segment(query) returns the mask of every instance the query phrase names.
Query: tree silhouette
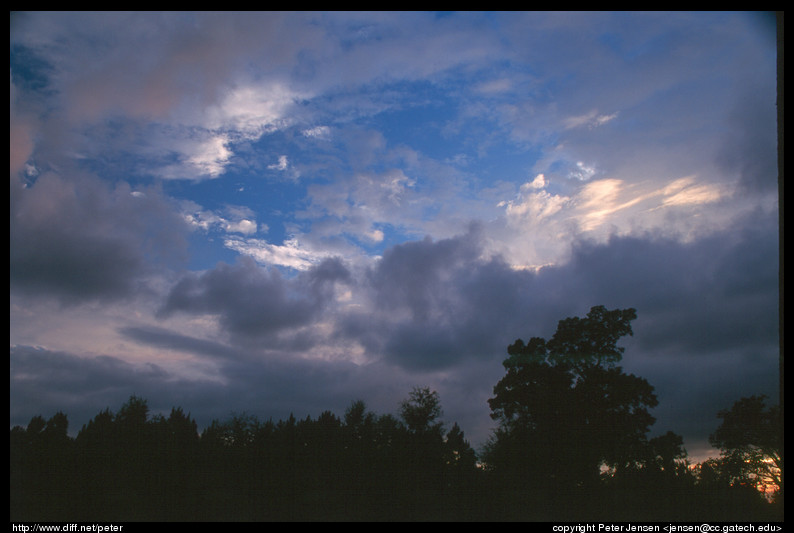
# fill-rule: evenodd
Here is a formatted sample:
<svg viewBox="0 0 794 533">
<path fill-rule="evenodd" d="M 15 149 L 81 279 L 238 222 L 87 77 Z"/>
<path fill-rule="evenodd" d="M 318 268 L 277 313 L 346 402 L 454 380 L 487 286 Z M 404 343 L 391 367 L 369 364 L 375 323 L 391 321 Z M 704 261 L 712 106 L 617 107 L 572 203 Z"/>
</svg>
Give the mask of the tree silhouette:
<svg viewBox="0 0 794 533">
<path fill-rule="evenodd" d="M 448 487 L 463 487 L 472 482 L 473 482 L 473 476 L 476 472 L 477 457 L 475 452 L 466 439 L 464 433 L 456 422 L 447 433 L 444 440 L 444 457 L 445 473 Z"/>
<path fill-rule="evenodd" d="M 624 348 L 617 346 L 617 342 L 626 335 L 633 335 L 631 321 L 637 317 L 635 308 L 608 310 L 602 305 L 592 307 L 585 318 L 573 317 L 561 320 L 554 335 L 548 343 L 549 359 L 550 363 L 561 363 L 571 366 L 580 373 L 590 367 L 598 367 L 611 368 L 622 359 Z"/>
<path fill-rule="evenodd" d="M 775 486 L 782 496 L 783 489 L 783 465 L 782 454 L 783 436 L 779 430 L 779 406 L 766 407 L 765 401 L 767 397 L 762 395 L 739 399 L 729 410 L 721 410 L 717 416 L 722 419 L 722 423 L 710 437 L 711 444 L 721 450 L 723 468 L 733 482 Z"/>
<path fill-rule="evenodd" d="M 360 441 L 365 440 L 371 430 L 375 418 L 373 413 L 367 411 L 366 403 L 362 400 L 355 400 L 345 412 L 344 417 L 344 424 L 350 436 L 353 440 Z"/>
<path fill-rule="evenodd" d="M 625 373 L 618 365 L 624 350 L 616 344 L 621 337 L 632 334 L 631 321 L 637 317 L 634 309 L 611 311 L 597 305 L 583 318 L 570 318 L 560 321 L 556 333 L 549 341 L 534 336 L 526 345 L 520 338 L 507 348 L 509 356 L 503 364 L 507 372 L 494 388 L 494 396 L 489 402 L 493 417 L 500 425 L 486 448 L 486 462 L 490 468 L 499 470 L 519 484 L 543 484 L 565 487 L 592 485 L 599 480 L 602 467 L 618 470 L 630 468 L 642 458 L 647 442 L 645 435 L 654 421 L 648 410 L 658 403 L 652 388 L 645 379 Z"/>
<path fill-rule="evenodd" d="M 199 434 L 195 420 L 179 406 L 166 413 L 151 413 L 147 401 L 134 395 L 114 414 L 108 407 L 87 422 L 73 439 L 68 435 L 69 419 L 60 411 L 48 419 L 38 416 L 10 431 L 11 517 L 12 521 L 294 521 L 561 520 L 705 519 L 764 520 L 782 518 L 782 504 L 772 508 L 746 480 L 758 479 L 736 467 L 736 457 L 754 457 L 741 440 L 750 435 L 754 451 L 766 440 L 763 416 L 773 416 L 756 397 L 721 415 L 725 421 L 714 437 L 731 452 L 690 469 L 681 437 L 671 432 L 646 440 L 647 406 L 653 403 L 652 389 L 643 380 L 622 373 L 615 357 L 579 357 L 570 365 L 564 357 L 551 361 L 550 343 L 535 337 L 526 345 L 519 340 L 509 347 L 506 376 L 495 386 L 494 415 L 500 422 L 485 455 L 484 469 L 457 422 L 445 433 L 439 394 L 427 388 L 414 388 L 397 407 L 397 415 L 371 413 L 362 399 L 352 402 L 341 418 L 326 409 L 319 416 L 262 421 L 244 412 L 214 421 Z"/>
<path fill-rule="evenodd" d="M 688 466 L 687 457 L 688 453 L 684 447 L 683 438 L 669 430 L 666 434 L 652 438 L 649 442 L 649 458 L 647 464 L 649 468 L 661 473 L 666 477 L 676 476 L 685 473 Z"/>
<path fill-rule="evenodd" d="M 406 426 L 409 432 L 415 435 L 421 435 L 432 434 L 440 436 L 443 429 L 443 423 L 437 420 L 442 414 L 439 396 L 436 391 L 431 391 L 428 387 L 423 388 L 415 387 L 411 392 L 408 399 L 404 400 L 400 403 L 400 415 Z"/>
<path fill-rule="evenodd" d="M 30 512 L 36 510 L 41 519 L 50 520 L 67 512 L 69 508 L 68 496 L 63 490 L 72 480 L 71 462 L 72 442 L 67 434 L 68 426 L 68 418 L 62 411 L 47 420 L 39 415 L 32 417 L 26 427 L 16 426 L 10 432 L 10 445 L 11 487 L 17 489 L 11 493 L 12 509 L 16 508 Z"/>
</svg>

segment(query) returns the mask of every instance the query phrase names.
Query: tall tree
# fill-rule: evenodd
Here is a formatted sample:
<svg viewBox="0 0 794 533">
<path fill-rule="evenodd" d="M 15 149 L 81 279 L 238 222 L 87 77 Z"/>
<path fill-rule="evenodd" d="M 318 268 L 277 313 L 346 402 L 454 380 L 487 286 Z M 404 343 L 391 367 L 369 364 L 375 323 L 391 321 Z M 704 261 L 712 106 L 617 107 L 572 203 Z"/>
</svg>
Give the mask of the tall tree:
<svg viewBox="0 0 794 533">
<path fill-rule="evenodd" d="M 458 424 L 454 422 L 453 426 L 447 433 L 444 440 L 444 455 L 445 469 L 449 483 L 453 486 L 461 486 L 467 481 L 471 481 L 471 476 L 476 470 L 477 456 Z"/>
<path fill-rule="evenodd" d="M 632 308 L 621 310 L 608 310 L 603 306 L 593 306 L 585 318 L 571 317 L 560 321 L 554 335 L 548 343 L 549 359 L 550 363 L 570 365 L 580 373 L 591 367 L 611 368 L 621 361 L 624 351 L 623 347 L 617 346 L 617 342 L 626 335 L 634 335 L 630 323 L 637 318 L 636 310 Z"/>
<path fill-rule="evenodd" d="M 428 387 L 423 388 L 415 387 L 411 392 L 408 399 L 404 400 L 400 403 L 400 415 L 408 430 L 415 435 L 432 434 L 441 435 L 443 428 L 443 423 L 438 420 L 442 413 L 439 395 L 436 391 L 431 391 Z"/>
<path fill-rule="evenodd" d="M 442 485 L 442 476 L 444 465 L 443 432 L 443 423 L 438 419 L 442 414 L 442 410 L 439 395 L 436 391 L 432 391 L 426 387 L 422 388 L 416 387 L 410 393 L 408 398 L 400 403 L 399 413 L 408 432 L 408 438 L 407 461 L 417 487 L 437 489 Z"/>
<path fill-rule="evenodd" d="M 631 321 L 637 317 L 635 309 L 609 310 L 597 305 L 583 318 L 569 318 L 560 321 L 556 332 L 550 341 L 535 336 L 526 344 L 520 339 L 508 347 L 509 356 L 503 364 L 507 372 L 494 388 L 494 397 L 489 400 L 492 416 L 500 425 L 487 447 L 486 460 L 490 467 L 512 475 L 518 481 L 534 478 L 563 485 L 579 484 L 597 481 L 603 465 L 616 469 L 626 468 L 640 460 L 647 445 L 646 434 L 654 420 L 648 410 L 658 404 L 653 388 L 645 379 L 626 373 L 618 365 L 625 349 L 616 345 L 623 336 L 632 334 Z"/>
<path fill-rule="evenodd" d="M 662 473 L 666 476 L 675 476 L 685 472 L 688 466 L 687 457 L 687 452 L 683 444 L 683 438 L 679 435 L 669 430 L 666 434 L 652 438 L 649 442 L 649 455 L 647 467 Z"/>
<path fill-rule="evenodd" d="M 728 410 L 721 410 L 717 416 L 722 419 L 722 423 L 710 437 L 711 444 L 722 451 L 723 466 L 728 468 L 734 481 L 777 486 L 781 494 L 783 490 L 783 473 L 784 469 L 782 452 L 783 436 L 779 429 L 779 406 L 766 407 L 766 395 L 760 395 L 740 399 Z"/>
</svg>

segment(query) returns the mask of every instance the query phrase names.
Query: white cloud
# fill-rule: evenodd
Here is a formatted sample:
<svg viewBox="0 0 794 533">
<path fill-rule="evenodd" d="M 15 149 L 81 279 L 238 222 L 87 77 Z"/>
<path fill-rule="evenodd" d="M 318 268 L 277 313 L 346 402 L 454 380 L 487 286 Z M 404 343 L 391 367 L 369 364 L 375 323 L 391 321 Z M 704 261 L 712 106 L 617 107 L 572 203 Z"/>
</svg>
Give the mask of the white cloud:
<svg viewBox="0 0 794 533">
<path fill-rule="evenodd" d="M 384 241 L 384 232 L 378 229 L 375 229 L 371 231 L 364 234 L 370 240 L 376 243 Z"/>
<path fill-rule="evenodd" d="M 618 116 L 617 112 L 610 114 L 600 114 L 595 110 L 588 113 L 581 115 L 569 117 L 563 120 L 564 129 L 571 129 L 585 127 L 591 129 L 599 127 L 613 120 Z"/>
<path fill-rule="evenodd" d="M 219 229 L 229 233 L 241 233 L 247 235 L 256 233 L 259 228 L 253 217 L 253 212 L 246 207 L 228 206 L 224 209 L 224 216 L 203 208 L 193 202 L 185 201 L 182 205 L 182 217 L 191 227 L 207 231 Z M 261 229 L 266 232 L 267 226 L 263 224 Z"/>
<path fill-rule="evenodd" d="M 522 186 L 522 188 L 529 186 L 534 189 L 540 189 L 544 188 L 547 184 L 544 174 L 538 174 L 534 180 Z"/>
<path fill-rule="evenodd" d="M 260 264 L 280 266 L 301 270 L 306 270 L 326 258 L 331 257 L 332 254 L 312 249 L 295 239 L 286 240 L 283 245 L 275 245 L 261 239 L 245 239 L 234 237 L 229 237 L 224 240 L 224 245 L 228 248 L 251 257 Z"/>
<path fill-rule="evenodd" d="M 231 159 L 234 155 L 234 147 L 236 143 L 256 141 L 264 134 L 271 133 L 287 126 L 290 106 L 301 96 L 278 83 L 241 84 L 228 91 L 217 103 L 205 108 L 192 108 L 187 112 L 177 113 L 172 124 L 162 124 L 176 139 L 168 137 L 161 139 L 166 149 L 179 155 L 180 164 L 168 166 L 162 173 L 164 177 L 174 179 L 192 179 L 215 178 L 224 174 Z M 287 170 L 287 157 L 282 155 L 277 164 L 269 167 L 279 170 Z"/>
<path fill-rule="evenodd" d="M 609 178 L 587 183 L 578 194 L 575 201 L 579 212 L 575 214 L 583 231 L 591 231 L 611 220 L 611 216 L 618 212 L 633 206 L 648 198 L 648 194 L 636 194 L 625 187 L 625 183 L 621 180 Z"/>
<path fill-rule="evenodd" d="M 722 198 L 723 194 L 719 186 L 706 184 L 700 185 L 695 184 L 695 178 L 691 176 L 675 180 L 669 185 L 662 189 L 661 193 L 664 197 L 662 201 L 662 206 L 687 205 L 691 205 L 709 203 L 715 202 Z"/>
<path fill-rule="evenodd" d="M 288 167 L 289 163 L 288 162 L 288 158 L 285 154 L 278 157 L 278 163 L 268 165 L 268 169 L 281 171 L 285 171 Z"/>
<path fill-rule="evenodd" d="M 570 239 L 565 227 L 567 223 L 565 214 L 571 207 L 572 199 L 564 195 L 551 193 L 545 188 L 550 184 L 543 174 L 538 174 L 533 180 L 525 183 L 519 188 L 519 192 L 513 200 L 501 201 L 497 205 L 503 209 L 507 231 L 499 226 L 490 240 L 493 251 L 503 256 L 514 269 L 535 269 L 558 261 L 566 254 Z"/>
<path fill-rule="evenodd" d="M 578 179 L 582 181 L 586 181 L 592 178 L 597 172 L 595 166 L 589 166 L 584 163 L 580 161 L 576 163 L 576 169 L 569 173 L 569 177 Z"/>
<path fill-rule="evenodd" d="M 330 139 L 331 129 L 327 126 L 315 126 L 317 127 L 310 128 L 303 131 L 302 134 L 306 137 L 324 140 Z"/>
<path fill-rule="evenodd" d="M 714 203 L 723 199 L 725 195 L 721 188 L 713 184 L 698 184 L 694 175 L 674 180 L 661 188 L 648 186 L 642 183 L 632 184 L 622 180 L 612 178 L 599 180 L 588 183 L 579 191 L 574 200 L 575 209 L 572 214 L 577 221 L 581 230 L 587 232 L 603 226 L 608 222 L 620 233 L 649 228 L 663 229 L 675 232 L 675 228 L 671 227 L 669 219 L 650 216 L 651 212 L 665 209 Z M 642 206 L 643 216 L 637 209 L 629 210 Z M 616 216 L 622 212 L 627 212 L 621 217 Z M 629 215 L 638 215 L 639 219 Z"/>
<path fill-rule="evenodd" d="M 367 242 L 382 242 L 385 236 L 379 227 L 387 226 L 399 231 L 413 231 L 416 227 L 420 233 L 432 232 L 422 218 L 423 211 L 442 202 L 442 192 L 435 194 L 422 194 L 421 184 L 398 167 L 380 172 L 360 172 L 342 178 L 331 184 L 319 183 L 310 184 L 307 189 L 311 202 L 306 210 L 297 214 L 300 218 L 312 220 L 312 234 L 324 238 L 334 239 L 342 235 Z"/>
<path fill-rule="evenodd" d="M 499 206 L 505 208 L 505 212 L 509 224 L 520 227 L 527 228 L 533 226 L 561 211 L 570 199 L 564 196 L 551 194 L 544 189 L 546 185 L 543 175 L 539 174 L 532 182 L 527 182 L 521 186 L 519 195 L 515 200 L 500 202 Z"/>
<path fill-rule="evenodd" d="M 34 178 L 39 175 L 39 170 L 33 165 L 29 163 L 27 163 L 26 162 L 24 171 L 25 175 L 26 176 L 30 178 Z"/>
<path fill-rule="evenodd" d="M 233 153 L 228 147 L 229 139 L 223 135 L 217 135 L 192 147 L 194 154 L 187 157 L 186 162 L 201 175 L 205 175 L 215 178 L 224 172 L 225 167 Z"/>
<path fill-rule="evenodd" d="M 280 82 L 257 84 L 241 84 L 228 91 L 218 104 L 208 108 L 199 122 L 203 126 L 211 130 L 227 131 L 231 135 L 238 136 L 246 140 L 256 140 L 264 133 L 278 129 L 286 124 L 289 109 L 294 102 L 304 96 L 290 90 Z"/>
<path fill-rule="evenodd" d="M 380 182 L 380 186 L 385 190 L 390 201 L 399 205 L 403 196 L 407 190 L 413 188 L 417 182 L 405 175 L 402 170 L 394 170 L 383 176 L 383 181 Z"/>
<path fill-rule="evenodd" d="M 231 222 L 227 223 L 225 227 L 228 232 L 236 233 L 240 233 L 248 235 L 253 234 L 257 232 L 257 226 L 256 222 L 250 220 L 245 219 L 235 222 Z"/>
</svg>

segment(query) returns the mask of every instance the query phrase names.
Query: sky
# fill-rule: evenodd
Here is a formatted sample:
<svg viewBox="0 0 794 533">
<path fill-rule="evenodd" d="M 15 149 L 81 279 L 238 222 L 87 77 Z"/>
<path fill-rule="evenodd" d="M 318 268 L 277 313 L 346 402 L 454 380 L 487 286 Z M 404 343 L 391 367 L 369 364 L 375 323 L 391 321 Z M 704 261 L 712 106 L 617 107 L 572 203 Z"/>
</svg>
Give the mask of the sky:
<svg viewBox="0 0 794 533">
<path fill-rule="evenodd" d="M 153 415 L 181 407 L 203 427 L 241 413 L 274 420 L 343 413 L 357 399 L 377 414 L 394 414 L 415 386 L 438 390 L 447 428 L 457 422 L 475 449 L 485 443 L 495 427 L 487 402 L 505 371 L 506 348 L 518 338 L 551 337 L 560 319 L 585 316 L 593 305 L 638 310 L 620 365 L 654 385 L 659 401 L 650 435 L 679 433 L 692 459 L 716 456 L 707 439 L 719 424 L 717 413 L 745 395 L 766 394 L 777 403 L 779 379 L 779 234 L 775 14 L 727 12 L 279 12 L 231 13 L 19 12 L 10 15 L 10 424 L 26 425 L 32 416 L 67 412 L 72 434 L 105 407 L 115 412 L 132 394 L 146 399 Z"/>
</svg>

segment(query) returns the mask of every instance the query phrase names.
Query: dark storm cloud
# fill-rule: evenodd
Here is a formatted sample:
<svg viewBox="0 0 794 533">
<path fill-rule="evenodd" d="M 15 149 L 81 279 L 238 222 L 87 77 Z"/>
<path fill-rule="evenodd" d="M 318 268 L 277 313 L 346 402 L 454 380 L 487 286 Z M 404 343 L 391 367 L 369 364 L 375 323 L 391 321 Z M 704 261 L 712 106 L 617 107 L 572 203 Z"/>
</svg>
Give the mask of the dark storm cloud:
<svg viewBox="0 0 794 533">
<path fill-rule="evenodd" d="M 124 332 L 129 339 L 160 348 L 187 350 L 221 363 L 215 376 L 203 379 L 186 379 L 152 364 L 133 364 L 112 356 L 82 356 L 27 346 L 12 346 L 10 350 L 10 393 L 16 400 L 10 411 L 10 425 L 26 425 L 33 416 L 40 415 L 48 418 L 60 410 L 70 417 L 70 433 L 74 434 L 91 418 L 107 407 L 115 413 L 132 394 L 147 400 L 151 414 L 168 413 L 172 407 L 180 407 L 194 415 L 201 431 L 214 420 L 226 420 L 236 413 L 245 413 L 276 421 L 293 414 L 297 417 L 316 416 L 327 409 L 341 416 L 353 400 L 365 399 L 370 408 L 379 412 L 394 412 L 400 394 L 407 395 L 410 385 L 395 382 L 395 375 L 381 372 L 373 368 L 364 369 L 347 362 L 310 361 L 286 357 L 228 357 L 234 350 L 222 345 L 170 334 L 165 330 L 130 329 Z M 395 387 L 402 387 L 396 392 L 391 391 Z"/>
<path fill-rule="evenodd" d="M 136 366 L 112 356 L 78 357 L 70 353 L 51 351 L 40 348 L 25 346 L 10 346 L 10 392 L 15 401 L 11 407 L 11 425 L 25 425 L 34 415 L 50 416 L 60 409 L 68 414 L 73 422 L 71 430 L 80 429 L 74 426 L 76 420 L 84 422 L 106 407 L 116 408 L 132 394 L 145 396 L 160 390 L 166 390 L 171 377 L 161 368 L 153 364 Z"/>
<path fill-rule="evenodd" d="M 657 421 L 650 431 L 655 435 L 671 430 L 684 436 L 687 449 L 691 454 L 702 458 L 704 452 L 710 448 L 707 437 L 717 429 L 720 422 L 717 416 L 719 411 L 730 408 L 739 398 L 763 394 L 769 396 L 769 405 L 778 403 L 778 387 L 777 354 L 766 352 L 745 352 L 728 350 L 711 356 L 689 352 L 646 355 L 629 347 L 623 364 L 627 371 L 646 378 L 654 387 L 660 404 L 651 412 Z"/>
<path fill-rule="evenodd" d="M 139 368 L 119 358 L 108 356 L 82 358 L 63 352 L 55 352 L 41 348 L 21 346 L 11 346 L 10 375 L 12 383 L 27 383 L 43 394 L 51 393 L 57 395 L 69 390 L 87 393 L 129 386 L 140 380 L 156 381 L 164 379 L 167 375 L 162 369 L 152 363 Z"/>
<path fill-rule="evenodd" d="M 644 369 L 653 370 L 665 391 L 675 389 L 675 382 L 663 382 L 686 372 L 687 364 L 702 370 L 725 360 L 725 375 L 758 375 L 755 385 L 774 385 L 778 322 L 777 241 L 774 216 L 754 215 L 715 235 L 686 243 L 659 237 L 617 237 L 604 244 L 580 243 L 574 248 L 570 262 L 535 272 L 511 269 L 498 259 L 477 260 L 480 247 L 476 233 L 436 242 L 428 240 L 396 246 L 388 252 L 368 276 L 374 312 L 350 313 L 340 323 L 340 333 L 359 340 L 371 353 L 381 353 L 391 363 L 414 372 L 455 367 L 472 359 L 502 361 L 507 346 L 517 338 L 551 337 L 560 319 L 585 315 L 592 305 L 638 309 L 632 338 L 623 339 L 628 348 L 624 363 L 642 375 Z M 703 387 L 676 391 L 680 395 L 702 395 Z M 658 360 L 674 365 L 676 372 L 661 371 Z M 654 376 L 645 376 L 654 384 Z"/>
<path fill-rule="evenodd" d="M 410 242 L 395 246 L 384 253 L 383 259 L 371 275 L 371 285 L 377 293 L 376 306 L 381 309 L 406 309 L 414 321 L 424 321 L 436 315 L 445 313 L 452 304 L 453 295 L 446 291 L 448 283 L 454 279 L 460 270 L 474 264 L 480 251 L 476 236 L 470 234 L 463 237 L 442 240 L 434 243 L 429 237 L 422 241 Z"/>
<path fill-rule="evenodd" d="M 10 288 L 30 294 L 56 297 L 63 305 L 95 300 L 106 301 L 127 297 L 142 289 L 145 276 L 151 273 L 152 261 L 179 259 L 180 252 L 185 250 L 184 234 L 186 227 L 155 190 L 133 192 L 125 183 L 113 189 L 91 177 L 66 178 L 49 172 L 38 178 L 32 185 L 24 186 L 12 177 L 10 197 Z"/>
<path fill-rule="evenodd" d="M 80 356 L 70 353 L 25 346 L 12 346 L 10 350 L 10 392 L 15 401 L 11 408 L 10 425 L 26 425 L 32 416 L 40 415 L 47 418 L 60 410 L 69 416 L 71 434 L 76 434 L 85 423 L 107 407 L 116 412 L 133 394 L 148 401 L 152 414 L 169 412 L 172 407 L 182 407 L 187 411 L 202 410 L 202 427 L 211 421 L 211 417 L 227 415 L 231 404 L 224 404 L 226 390 L 220 382 L 211 380 L 188 380 L 174 375 L 154 364 L 135 365 L 113 356 Z"/>
<path fill-rule="evenodd" d="M 147 326 L 129 326 L 119 328 L 119 333 L 125 337 L 138 343 L 159 348 L 179 351 L 212 358 L 229 359 L 236 359 L 244 356 L 239 351 L 222 344 L 189 336 L 162 328 Z"/>
<path fill-rule="evenodd" d="M 119 332 L 127 338 L 140 344 L 160 349 L 179 351 L 199 357 L 214 364 L 213 382 L 197 382 L 175 379 L 169 384 L 170 394 L 178 398 L 177 404 L 201 414 L 203 423 L 208 424 L 212 417 L 225 418 L 232 412 L 246 411 L 264 418 L 286 418 L 291 412 L 297 416 L 316 415 L 327 409 L 341 415 L 353 400 L 363 399 L 372 410 L 392 412 L 416 383 L 403 378 L 398 370 L 377 365 L 357 365 L 345 360 L 324 360 L 296 357 L 296 353 L 272 349 L 271 342 L 254 349 L 250 346 L 240 348 L 192 337 L 158 327 L 127 327 Z M 162 399 L 165 391 L 152 391 L 158 404 L 168 403 Z"/>
<path fill-rule="evenodd" d="M 717 165 L 729 176 L 738 176 L 741 194 L 776 191 L 778 185 L 777 150 L 777 130 L 769 126 L 776 123 L 776 94 L 773 79 L 764 84 L 759 80 L 753 85 L 749 84 L 742 90 L 733 109 L 727 118 L 722 145 L 717 154 Z"/>
<path fill-rule="evenodd" d="M 647 379 L 656 389 L 660 402 L 654 432 L 674 431 L 683 434 L 700 459 L 708 448 L 708 436 L 718 425 L 717 413 L 744 395 L 767 394 L 777 402 L 778 362 L 778 248 L 776 215 L 752 213 L 720 232 L 685 243 L 659 236 L 615 237 L 606 243 L 578 242 L 568 263 L 532 271 L 511 269 L 499 259 L 477 260 L 481 244 L 475 232 L 436 242 L 428 240 L 396 246 L 387 252 L 368 278 L 374 308 L 346 315 L 340 322 L 340 334 L 357 339 L 373 354 L 381 353 L 387 362 L 417 376 L 429 371 L 478 367 L 481 383 L 474 378 L 464 386 L 477 398 L 485 398 L 498 379 L 507 348 L 516 338 L 551 337 L 560 319 L 585 315 L 593 305 L 637 309 L 638 317 L 633 326 L 634 336 L 620 340 L 626 351 L 622 364 L 626 371 Z M 470 407 L 487 413 L 486 402 Z M 472 427 L 487 425 L 471 419 Z"/>
<path fill-rule="evenodd" d="M 501 258 L 481 259 L 482 247 L 481 235 L 475 228 L 457 237 L 436 241 L 428 239 L 398 245 L 386 251 L 382 259 L 368 274 L 365 285 L 372 307 L 362 312 L 350 312 L 340 322 L 340 334 L 359 340 L 372 354 L 381 354 L 394 364 L 417 371 L 448 368 L 473 358 L 488 359 L 501 356 L 506 346 L 533 323 L 549 326 L 557 322 L 539 315 L 534 307 L 544 295 L 534 272 L 511 269 Z"/>
<path fill-rule="evenodd" d="M 198 315 L 207 314 L 219 316 L 220 326 L 237 340 L 259 339 L 273 336 L 281 332 L 310 324 L 322 311 L 332 295 L 333 285 L 336 281 L 345 282 L 349 279 L 349 273 L 338 259 L 329 259 L 293 279 L 287 279 L 275 269 L 266 269 L 259 266 L 251 258 L 243 256 L 232 266 L 221 262 L 213 269 L 200 274 L 188 273 L 170 290 L 160 316 L 167 317 L 177 312 Z"/>
<path fill-rule="evenodd" d="M 644 350 L 682 352 L 703 355 L 728 349 L 777 346 L 778 249 L 775 217 L 752 214 L 734 226 L 716 234 L 687 243 L 660 238 L 615 237 L 606 245 L 583 244 L 577 247 L 569 264 L 543 273 L 544 282 L 566 287 L 564 297 L 574 301 L 600 303 L 610 307 L 635 307 L 638 311 L 635 332 L 639 346 Z"/>
<path fill-rule="evenodd" d="M 779 302 L 777 221 L 776 216 L 754 214 L 737 219 L 735 225 L 713 235 L 687 243 L 661 238 L 616 237 L 604 245 L 582 244 L 576 248 L 570 262 L 562 267 L 541 271 L 539 285 L 564 287 L 561 298 L 580 303 L 579 317 L 588 305 L 603 304 L 610 308 L 634 307 L 639 315 L 633 324 L 634 336 L 620 341 L 626 349 L 622 365 L 627 371 L 646 378 L 656 390 L 660 405 L 651 413 L 657 418 L 653 433 L 671 430 L 684 435 L 689 452 L 702 454 L 709 448 L 708 437 L 718 426 L 717 413 L 743 396 L 767 394 L 773 404 L 778 402 Z M 548 330 L 540 336 L 549 336 L 554 330 Z"/>
<path fill-rule="evenodd" d="M 333 257 L 325 259 L 298 277 L 305 279 L 309 289 L 316 299 L 321 300 L 326 300 L 332 297 L 333 288 L 337 282 L 343 284 L 349 284 L 353 281 L 352 275 L 339 257 Z"/>
</svg>

